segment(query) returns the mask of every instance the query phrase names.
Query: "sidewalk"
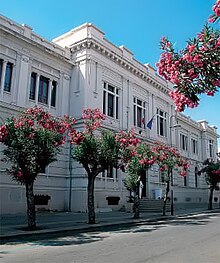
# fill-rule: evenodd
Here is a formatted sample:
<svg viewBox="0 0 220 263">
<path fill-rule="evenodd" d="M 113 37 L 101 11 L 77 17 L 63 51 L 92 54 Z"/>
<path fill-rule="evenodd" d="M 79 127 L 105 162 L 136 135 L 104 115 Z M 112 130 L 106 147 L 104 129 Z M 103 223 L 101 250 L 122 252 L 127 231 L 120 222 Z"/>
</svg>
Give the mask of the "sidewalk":
<svg viewBox="0 0 220 263">
<path fill-rule="evenodd" d="M 96 230 L 100 228 L 114 226 L 126 226 L 143 223 L 152 222 L 159 220 L 173 218 L 174 216 L 168 215 L 164 217 L 159 213 L 141 213 L 139 219 L 133 219 L 133 214 L 125 212 L 116 211 L 114 212 L 110 212 L 96 213 L 96 224 L 92 225 L 87 224 L 87 213 L 59 212 L 43 212 L 37 213 L 37 225 L 40 229 L 33 231 L 26 231 L 21 229 L 27 226 L 26 221 L 26 215 L 3 215 L 1 218 L 1 234 L 0 232 L 1 242 L 5 243 L 5 242 L 9 241 L 20 241 L 20 239 L 25 238 L 27 239 L 35 237 L 36 238 L 45 238 L 45 235 L 54 234 L 66 236 L 67 232 L 84 232 L 89 231 Z M 176 216 L 186 214 L 196 213 L 209 211 L 200 209 L 195 210 L 176 211 Z M 219 209 L 214 211 L 219 212 Z"/>
</svg>

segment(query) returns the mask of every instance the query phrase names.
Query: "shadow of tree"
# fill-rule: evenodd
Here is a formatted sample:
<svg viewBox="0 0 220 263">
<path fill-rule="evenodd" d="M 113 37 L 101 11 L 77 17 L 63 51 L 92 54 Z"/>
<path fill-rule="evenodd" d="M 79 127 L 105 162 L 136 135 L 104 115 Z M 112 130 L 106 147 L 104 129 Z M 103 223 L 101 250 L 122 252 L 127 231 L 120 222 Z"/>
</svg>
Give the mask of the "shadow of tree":
<svg viewBox="0 0 220 263">
<path fill-rule="evenodd" d="M 135 225 L 127 226 L 129 225 L 113 226 L 104 226 L 96 230 L 90 231 L 86 231 L 78 233 L 69 231 L 71 232 L 60 233 L 52 236 L 48 234 L 47 238 L 39 240 L 33 237 L 32 239 L 20 241 L 11 242 L 15 244 L 23 243 L 27 243 L 31 245 L 42 246 L 64 246 L 85 244 L 102 241 L 107 238 L 113 233 L 117 234 L 136 233 L 149 233 L 154 231 L 158 231 L 162 228 L 169 226 L 190 225 L 195 226 L 193 225 L 198 225 L 205 226 L 214 218 L 219 217 L 220 213 L 213 212 L 215 213 L 207 213 L 195 215 L 178 216 L 174 218 L 164 218 L 160 220 L 153 222 L 153 220 L 150 222 L 141 222 Z"/>
</svg>

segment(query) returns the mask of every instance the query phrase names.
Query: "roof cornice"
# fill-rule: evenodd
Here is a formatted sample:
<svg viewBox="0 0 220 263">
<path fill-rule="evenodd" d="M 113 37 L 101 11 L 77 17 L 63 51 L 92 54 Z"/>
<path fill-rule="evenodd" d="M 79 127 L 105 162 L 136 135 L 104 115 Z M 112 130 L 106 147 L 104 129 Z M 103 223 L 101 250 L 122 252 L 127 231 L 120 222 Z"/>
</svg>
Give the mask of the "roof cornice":
<svg viewBox="0 0 220 263">
<path fill-rule="evenodd" d="M 155 76 L 149 73 L 148 65 L 146 66 L 135 60 L 134 61 L 137 65 L 136 65 L 121 55 L 111 50 L 100 43 L 96 40 L 91 38 L 87 38 L 83 40 L 82 40 L 71 45 L 70 49 L 72 53 L 75 53 L 81 51 L 85 49 L 92 49 L 101 54 L 112 61 L 131 73 L 137 77 L 150 84 L 164 93 L 168 94 L 170 90 L 168 86 L 168 82 L 164 80 L 159 76 L 155 74 Z M 139 63 L 140 65 L 139 67 L 138 65 Z"/>
</svg>

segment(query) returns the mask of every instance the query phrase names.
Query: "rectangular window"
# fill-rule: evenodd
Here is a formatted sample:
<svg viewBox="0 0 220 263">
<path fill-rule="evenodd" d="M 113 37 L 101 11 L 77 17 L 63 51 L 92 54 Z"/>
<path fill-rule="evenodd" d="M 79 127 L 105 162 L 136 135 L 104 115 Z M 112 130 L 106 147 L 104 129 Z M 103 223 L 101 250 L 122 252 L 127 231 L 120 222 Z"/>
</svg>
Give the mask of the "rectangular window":
<svg viewBox="0 0 220 263">
<path fill-rule="evenodd" d="M 54 107 L 56 106 L 56 96 L 57 82 L 56 81 L 52 81 L 51 92 L 51 106 Z"/>
<path fill-rule="evenodd" d="M 191 143 L 192 151 L 193 154 L 198 155 L 198 141 L 194 139 L 191 139 Z"/>
<path fill-rule="evenodd" d="M 104 83 L 103 100 L 103 113 L 108 116 L 118 119 L 119 117 L 119 92 L 118 88 L 116 88 L 112 86 L 105 82 Z"/>
<path fill-rule="evenodd" d="M 35 100 L 36 88 L 36 84 L 37 74 L 33 72 L 31 74 L 30 88 L 29 99 L 34 100 Z"/>
<path fill-rule="evenodd" d="M 180 148 L 185 151 L 187 151 L 188 147 L 188 137 L 186 135 L 182 134 L 180 134 Z"/>
<path fill-rule="evenodd" d="M 136 98 L 135 96 L 133 100 L 134 106 L 134 113 L 133 111 L 134 117 L 134 126 L 141 127 L 139 128 L 145 127 L 145 117 L 146 111 L 145 106 L 145 102 Z"/>
<path fill-rule="evenodd" d="M 107 171 L 107 177 L 109 178 L 113 178 L 114 176 L 114 170 L 113 166 L 110 166 Z"/>
<path fill-rule="evenodd" d="M 10 92 L 11 90 L 11 86 L 12 74 L 13 64 L 9 62 L 8 62 L 6 66 L 5 78 L 4 85 L 4 91 Z"/>
<path fill-rule="evenodd" d="M 167 113 L 159 109 L 157 109 L 157 134 L 164 137 L 167 137 Z"/>
<path fill-rule="evenodd" d="M 39 86 L 38 101 L 39 102 L 46 104 L 48 104 L 48 95 L 49 83 L 49 79 L 42 76 L 40 76 Z"/>
<path fill-rule="evenodd" d="M 214 150 L 213 145 L 214 147 L 214 141 L 210 139 L 209 142 L 209 154 L 210 158 L 214 157 Z"/>
</svg>

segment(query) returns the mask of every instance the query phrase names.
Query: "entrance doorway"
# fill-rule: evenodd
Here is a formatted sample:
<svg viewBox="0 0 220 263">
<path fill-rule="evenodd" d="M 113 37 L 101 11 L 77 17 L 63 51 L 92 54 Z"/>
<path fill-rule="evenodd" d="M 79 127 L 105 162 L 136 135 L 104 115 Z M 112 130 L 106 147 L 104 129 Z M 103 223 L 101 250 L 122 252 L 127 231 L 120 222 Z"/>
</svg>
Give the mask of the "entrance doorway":
<svg viewBox="0 0 220 263">
<path fill-rule="evenodd" d="M 142 197 L 146 197 L 146 171 L 144 170 L 142 170 L 140 174 L 142 183 L 143 183 L 142 193 Z"/>
</svg>

